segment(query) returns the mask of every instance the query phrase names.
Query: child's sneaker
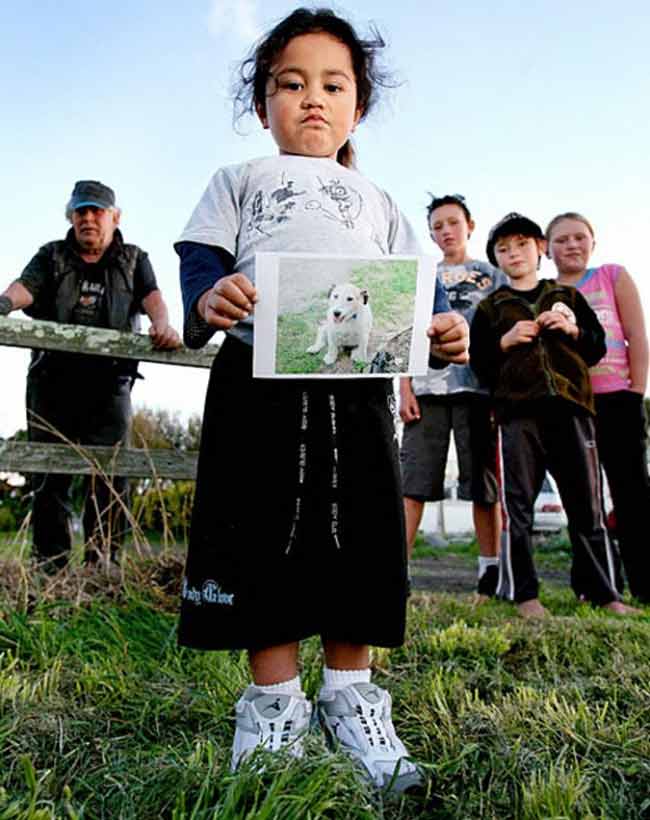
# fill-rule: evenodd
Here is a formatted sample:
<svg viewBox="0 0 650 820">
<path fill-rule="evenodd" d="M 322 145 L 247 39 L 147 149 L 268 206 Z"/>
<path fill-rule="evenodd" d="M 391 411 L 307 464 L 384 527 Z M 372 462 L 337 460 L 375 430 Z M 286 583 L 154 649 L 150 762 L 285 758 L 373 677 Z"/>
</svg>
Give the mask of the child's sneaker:
<svg viewBox="0 0 650 820">
<path fill-rule="evenodd" d="M 273 752 L 286 747 L 295 757 L 301 757 L 303 752 L 302 737 L 309 728 L 312 709 L 311 705 L 304 695 L 268 694 L 254 685 L 249 685 L 236 705 L 236 726 L 232 751 L 231 770 L 234 771 L 242 761 L 260 747 Z"/>
<path fill-rule="evenodd" d="M 408 758 L 408 753 L 404 745 L 397 736 L 391 718 L 391 698 L 388 692 L 371 683 L 353 683 L 342 689 L 332 690 L 322 689 L 317 704 L 318 718 L 330 743 L 334 746 L 338 746 L 362 765 L 367 775 L 378 788 L 388 788 L 399 793 L 422 783 L 422 778 L 417 768 Z"/>
</svg>

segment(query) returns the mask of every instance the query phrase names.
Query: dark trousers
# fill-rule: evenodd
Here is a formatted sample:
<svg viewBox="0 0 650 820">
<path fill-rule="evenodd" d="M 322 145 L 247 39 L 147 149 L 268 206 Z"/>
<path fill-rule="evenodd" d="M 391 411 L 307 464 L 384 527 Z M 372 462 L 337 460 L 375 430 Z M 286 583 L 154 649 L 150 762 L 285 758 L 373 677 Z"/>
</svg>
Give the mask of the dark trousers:
<svg viewBox="0 0 650 820">
<path fill-rule="evenodd" d="M 631 593 L 645 602 L 650 602 L 650 573 L 647 562 L 647 534 L 646 516 L 650 506 L 650 484 L 648 474 L 646 446 L 646 420 L 642 395 L 629 391 L 622 391 L 613 393 L 596 395 L 596 434 L 599 454 L 609 485 L 616 517 L 616 532 L 623 564 Z"/>
<path fill-rule="evenodd" d="M 75 378 L 73 373 L 48 370 L 42 367 L 39 372 L 28 374 L 26 402 L 29 440 L 36 442 L 62 443 L 64 439 L 81 444 L 110 446 L 127 441 L 131 414 L 130 394 L 132 378 L 123 376 L 100 380 L 84 374 L 85 378 Z M 39 560 L 49 560 L 55 566 L 62 566 L 66 563 L 71 546 L 71 487 L 74 475 L 48 473 L 32 475 L 33 502 L 32 506 L 33 554 Z M 84 477 L 83 528 L 86 542 L 85 561 L 95 561 L 102 551 L 114 557 L 121 543 L 126 524 L 123 506 L 127 499 L 128 483 L 124 477 L 112 477 L 109 486 L 98 474 Z"/>
<path fill-rule="evenodd" d="M 617 599 L 614 550 L 608 537 L 602 513 L 600 473 L 593 418 L 575 415 L 565 408 L 548 405 L 538 415 L 512 419 L 501 426 L 503 522 L 498 596 L 520 603 L 538 597 L 539 585 L 533 559 L 532 530 L 534 503 L 547 469 L 555 478 L 568 519 L 568 529 L 573 551 L 571 585 L 577 595 L 583 595 L 592 603 L 602 605 Z"/>
</svg>

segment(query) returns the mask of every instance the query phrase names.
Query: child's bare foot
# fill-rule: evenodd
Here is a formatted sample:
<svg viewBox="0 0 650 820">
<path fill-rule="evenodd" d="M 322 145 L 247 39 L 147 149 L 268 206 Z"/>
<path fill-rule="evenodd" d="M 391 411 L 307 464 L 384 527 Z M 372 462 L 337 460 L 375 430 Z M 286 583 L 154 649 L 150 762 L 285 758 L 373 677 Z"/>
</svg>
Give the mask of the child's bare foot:
<svg viewBox="0 0 650 820">
<path fill-rule="evenodd" d="M 517 605 L 518 613 L 523 619 L 542 619 L 550 616 L 550 614 L 546 608 L 542 605 L 538 598 L 534 599 L 530 599 Z"/>
<path fill-rule="evenodd" d="M 612 601 L 609 603 L 604 605 L 603 608 L 620 615 L 639 615 L 643 614 L 642 610 L 628 605 L 620 601 Z"/>
</svg>

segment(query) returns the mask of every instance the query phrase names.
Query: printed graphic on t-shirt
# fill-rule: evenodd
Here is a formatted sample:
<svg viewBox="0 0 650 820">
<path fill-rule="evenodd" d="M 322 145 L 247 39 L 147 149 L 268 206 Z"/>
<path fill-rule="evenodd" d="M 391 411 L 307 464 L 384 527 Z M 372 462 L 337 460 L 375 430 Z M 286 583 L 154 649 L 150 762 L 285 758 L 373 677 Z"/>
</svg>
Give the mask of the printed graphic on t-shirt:
<svg viewBox="0 0 650 820">
<path fill-rule="evenodd" d="M 462 313 L 476 307 L 479 301 L 487 294 L 483 293 L 493 287 L 493 276 L 491 271 L 478 269 L 469 269 L 464 265 L 459 265 L 448 267 L 440 265 L 438 270 L 441 282 L 446 289 L 451 309 Z"/>
<path fill-rule="evenodd" d="M 319 177 L 321 199 L 307 201 L 306 209 L 319 211 L 327 218 L 338 222 L 352 230 L 355 226 L 355 221 L 360 215 L 362 208 L 362 198 L 358 191 L 344 184 L 338 179 L 334 179 L 324 182 Z"/>
<path fill-rule="evenodd" d="M 105 286 L 104 281 L 92 281 L 84 278 L 81 283 L 79 300 L 73 311 L 73 323 L 90 326 L 97 326 L 103 324 L 101 320 Z"/>
<path fill-rule="evenodd" d="M 288 179 L 283 172 L 280 185 L 269 193 L 259 188 L 254 194 L 246 222 L 248 234 L 259 233 L 270 237 L 274 229 L 283 223 L 291 220 L 292 213 L 297 206 L 304 211 L 311 211 L 319 217 L 335 221 L 347 228 L 353 229 L 362 209 L 362 198 L 358 191 L 342 183 L 340 179 L 323 180 L 318 178 L 317 195 L 303 190 L 294 190 L 295 180 Z M 307 195 L 311 198 L 299 200 Z"/>
<path fill-rule="evenodd" d="M 296 206 L 297 198 L 304 195 L 306 191 L 293 191 L 294 180 L 286 180 L 283 173 L 280 186 L 267 194 L 262 190 L 257 190 L 253 198 L 249 217 L 247 221 L 247 229 L 249 233 L 256 232 L 269 236 L 272 229 L 284 222 L 289 221 L 292 209 Z"/>
</svg>

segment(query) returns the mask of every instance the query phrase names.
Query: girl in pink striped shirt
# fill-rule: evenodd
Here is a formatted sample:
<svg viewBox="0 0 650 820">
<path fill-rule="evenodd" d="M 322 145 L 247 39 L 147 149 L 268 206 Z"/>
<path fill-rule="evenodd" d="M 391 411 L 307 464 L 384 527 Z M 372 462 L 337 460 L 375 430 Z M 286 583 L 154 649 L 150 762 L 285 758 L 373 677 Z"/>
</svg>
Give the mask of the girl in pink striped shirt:
<svg viewBox="0 0 650 820">
<path fill-rule="evenodd" d="M 649 361 L 648 342 L 643 312 L 637 287 L 624 266 L 607 264 L 594 268 L 586 267 L 596 242 L 590 221 L 580 214 L 569 212 L 553 217 L 546 231 L 549 256 L 556 265 L 559 282 L 575 286 L 584 295 L 606 331 L 607 354 L 591 371 L 596 407 L 597 446 L 608 481 L 614 506 L 619 547 L 631 593 L 642 602 L 650 604 L 650 573 L 647 569 L 648 540 L 645 517 L 650 506 L 650 487 L 646 450 L 647 431 L 643 399 L 647 385 Z"/>
</svg>

